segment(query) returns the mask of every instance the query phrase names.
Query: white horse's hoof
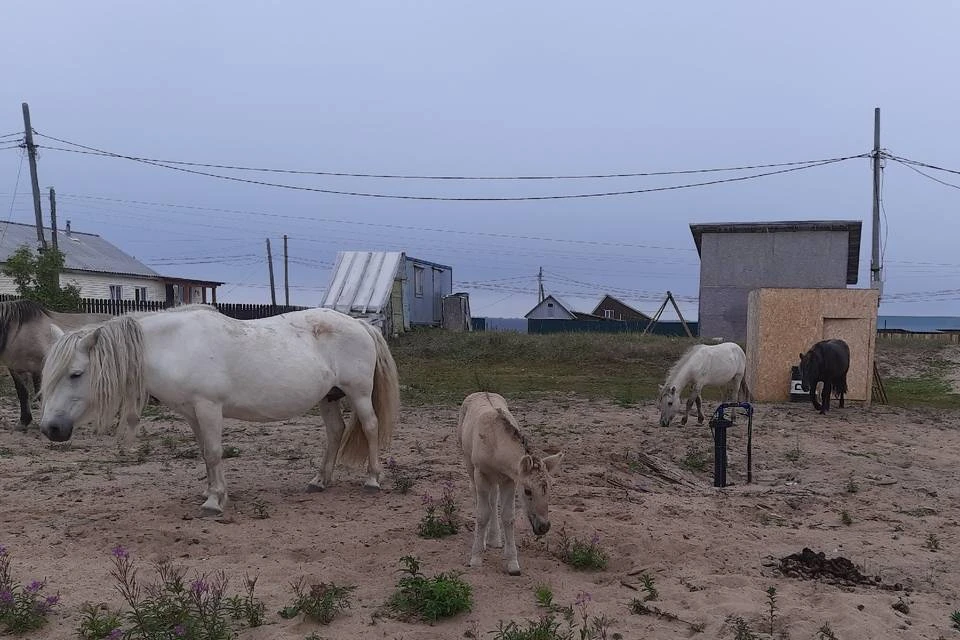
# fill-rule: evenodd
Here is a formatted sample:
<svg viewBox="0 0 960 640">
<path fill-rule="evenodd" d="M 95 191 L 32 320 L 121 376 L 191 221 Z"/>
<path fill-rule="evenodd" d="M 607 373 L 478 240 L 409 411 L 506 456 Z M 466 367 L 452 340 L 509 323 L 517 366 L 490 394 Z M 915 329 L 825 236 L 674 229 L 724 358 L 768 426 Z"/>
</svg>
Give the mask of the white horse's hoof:
<svg viewBox="0 0 960 640">
<path fill-rule="evenodd" d="M 327 488 L 327 483 L 320 478 L 316 477 L 310 481 L 307 485 L 307 493 L 321 492 Z"/>
<path fill-rule="evenodd" d="M 214 496 L 210 496 L 202 506 L 201 509 L 203 515 L 212 516 L 217 516 L 222 515 L 223 511 L 221 506 Z"/>
<path fill-rule="evenodd" d="M 513 562 L 508 565 L 507 573 L 512 576 L 517 576 L 521 575 L 521 570 L 517 562 Z"/>
<path fill-rule="evenodd" d="M 372 492 L 378 492 L 382 489 L 378 481 L 372 480 L 367 480 L 363 486 L 365 490 Z"/>
</svg>

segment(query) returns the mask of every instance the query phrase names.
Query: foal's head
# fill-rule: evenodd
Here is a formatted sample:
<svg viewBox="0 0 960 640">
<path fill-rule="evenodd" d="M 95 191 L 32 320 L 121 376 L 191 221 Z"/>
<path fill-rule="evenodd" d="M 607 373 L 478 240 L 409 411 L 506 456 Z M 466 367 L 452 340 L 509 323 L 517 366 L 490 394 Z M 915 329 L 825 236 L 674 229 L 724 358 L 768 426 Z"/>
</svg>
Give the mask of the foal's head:
<svg viewBox="0 0 960 640">
<path fill-rule="evenodd" d="M 563 456 L 563 451 L 544 458 L 539 458 L 529 454 L 524 455 L 520 461 L 520 474 L 518 484 L 521 506 L 529 521 L 533 532 L 537 535 L 545 535 L 550 529 L 548 510 L 549 497 L 552 484 L 551 473 L 557 469 Z"/>
<path fill-rule="evenodd" d="M 812 389 L 815 389 L 819 381 L 821 365 L 819 353 L 812 349 L 800 355 L 800 361 L 801 387 L 804 392 L 808 392 Z"/>
<path fill-rule="evenodd" d="M 665 427 L 669 425 L 673 417 L 680 412 L 680 398 L 676 386 L 672 385 L 668 387 L 664 385 L 659 385 L 660 394 L 659 397 L 660 421 L 660 426 Z"/>
</svg>

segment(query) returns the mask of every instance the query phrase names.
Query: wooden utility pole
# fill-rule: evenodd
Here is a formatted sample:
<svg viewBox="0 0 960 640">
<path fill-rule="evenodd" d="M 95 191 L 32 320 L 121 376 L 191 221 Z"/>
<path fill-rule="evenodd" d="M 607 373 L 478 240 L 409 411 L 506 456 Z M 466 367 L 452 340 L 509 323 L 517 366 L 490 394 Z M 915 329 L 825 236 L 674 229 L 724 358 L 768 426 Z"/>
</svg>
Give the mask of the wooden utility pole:
<svg viewBox="0 0 960 640">
<path fill-rule="evenodd" d="M 543 284 L 543 271 L 541 266 L 539 270 L 538 277 L 539 292 L 538 295 L 538 304 L 543 301 L 545 297 L 544 293 Z"/>
<path fill-rule="evenodd" d="M 283 240 L 284 275 L 285 305 L 289 307 L 290 303 L 289 292 L 288 265 L 288 236 L 284 233 Z"/>
<path fill-rule="evenodd" d="M 58 250 L 57 225 L 55 191 L 53 187 L 49 188 L 50 207 L 51 229 L 51 242 L 54 249 Z"/>
<path fill-rule="evenodd" d="M 28 104 L 24 102 L 22 108 L 24 124 L 25 138 L 28 154 L 34 205 L 36 227 L 38 239 L 41 250 L 45 250 L 47 245 L 43 230 L 43 225 L 39 183 L 38 179 L 36 159 L 36 148 L 33 139 L 33 135 Z"/>
<path fill-rule="evenodd" d="M 276 306 L 276 297 L 273 266 L 270 238 L 266 238 L 266 243 L 267 257 L 269 273 L 269 277 L 271 296 L 271 302 L 273 306 Z"/>
<path fill-rule="evenodd" d="M 874 130 L 874 144 L 872 156 L 873 162 L 873 203 L 872 236 L 871 271 L 871 288 L 877 289 L 882 296 L 881 268 L 880 263 L 880 196 L 881 174 L 880 127 L 880 109 L 875 107 Z"/>
</svg>

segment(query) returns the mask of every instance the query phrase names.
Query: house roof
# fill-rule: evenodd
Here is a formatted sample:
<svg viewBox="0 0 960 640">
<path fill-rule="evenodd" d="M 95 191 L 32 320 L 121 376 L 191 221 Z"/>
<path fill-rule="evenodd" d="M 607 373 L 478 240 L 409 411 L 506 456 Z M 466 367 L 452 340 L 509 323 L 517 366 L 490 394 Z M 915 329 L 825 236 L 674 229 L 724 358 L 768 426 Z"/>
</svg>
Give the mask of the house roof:
<svg viewBox="0 0 960 640">
<path fill-rule="evenodd" d="M 64 254 L 65 261 L 64 268 L 69 270 L 107 273 L 139 276 L 151 278 L 161 278 L 160 274 L 99 236 L 95 234 L 72 231 L 69 235 L 63 230 L 57 230 L 58 249 Z M 9 222 L 0 222 L 0 262 L 6 261 L 20 246 L 25 245 L 34 248 L 38 245 L 35 225 Z M 50 239 L 51 229 L 44 228 L 45 235 Z"/>
<path fill-rule="evenodd" d="M 549 300 L 551 300 L 559 307 L 572 316 L 576 317 L 578 313 L 556 296 L 552 294 L 545 296 L 543 300 L 539 302 L 529 311 L 525 315 L 526 318 L 538 308 Z"/>
<path fill-rule="evenodd" d="M 387 306 L 404 254 L 400 252 L 343 251 L 338 253 L 330 284 L 324 296 L 320 306 L 335 309 L 342 312 L 379 313 Z"/>
<path fill-rule="evenodd" d="M 604 301 L 608 299 L 612 300 L 644 318 L 648 319 L 651 317 L 612 295 L 608 294 L 604 294 L 604 296 L 593 310 L 592 315 L 599 316 L 598 312 Z"/>
<path fill-rule="evenodd" d="M 703 233 L 773 233 L 811 231 L 843 231 L 848 232 L 847 284 L 857 284 L 859 272 L 859 258 L 862 228 L 862 221 L 848 220 L 825 220 L 823 221 L 780 221 L 758 222 L 720 223 L 690 224 L 690 228 L 699 255 L 701 251 L 701 242 Z"/>
</svg>

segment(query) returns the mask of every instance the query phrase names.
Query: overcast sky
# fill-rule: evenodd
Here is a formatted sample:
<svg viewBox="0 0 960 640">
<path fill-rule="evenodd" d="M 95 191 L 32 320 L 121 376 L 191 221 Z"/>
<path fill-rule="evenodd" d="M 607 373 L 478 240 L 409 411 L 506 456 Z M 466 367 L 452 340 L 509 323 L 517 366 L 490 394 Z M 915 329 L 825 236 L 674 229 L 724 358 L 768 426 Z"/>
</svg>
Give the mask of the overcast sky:
<svg viewBox="0 0 960 640">
<path fill-rule="evenodd" d="M 868 152 L 872 145 L 873 108 L 882 108 L 882 145 L 894 154 L 954 169 L 960 168 L 956 127 L 960 104 L 956 50 L 960 5 L 951 1 L 746 2 L 311 2 L 160 2 L 34 0 L 2 6 L 0 136 L 22 129 L 21 102 L 29 102 L 36 131 L 77 143 L 139 157 L 233 165 L 357 173 L 493 176 L 617 173 L 696 169 L 831 158 Z M 859 286 L 869 286 L 871 176 L 868 158 L 723 185 L 612 197 L 510 202 L 421 201 L 343 196 L 232 182 L 116 159 L 44 149 L 39 160 L 40 185 L 58 189 L 58 219 L 70 219 L 75 230 L 98 233 L 163 273 L 225 281 L 221 301 L 269 302 L 264 240 L 271 237 L 278 258 L 284 232 L 290 236 L 291 303 L 318 305 L 337 251 L 390 249 L 453 266 L 455 289 L 470 291 L 474 316 L 520 316 L 536 304 L 536 271 L 543 266 L 546 290 L 589 312 L 606 290 L 652 314 L 668 288 L 681 298 L 684 312 L 695 318 L 699 265 L 688 225 L 693 222 L 855 218 L 864 222 Z M 958 290 L 957 219 L 960 192 L 889 161 L 883 193 L 887 220 L 885 314 L 960 315 L 960 293 L 904 297 L 904 293 Z M 267 174 L 208 169 L 214 173 L 316 188 L 386 194 L 495 197 L 576 194 L 642 189 L 744 175 L 754 172 L 586 180 L 432 181 Z M 32 222 L 29 173 L 18 149 L 0 150 L 0 216 Z M 956 185 L 960 176 L 923 170 Z M 40 137 L 39 144 L 66 146 Z"/>
</svg>

